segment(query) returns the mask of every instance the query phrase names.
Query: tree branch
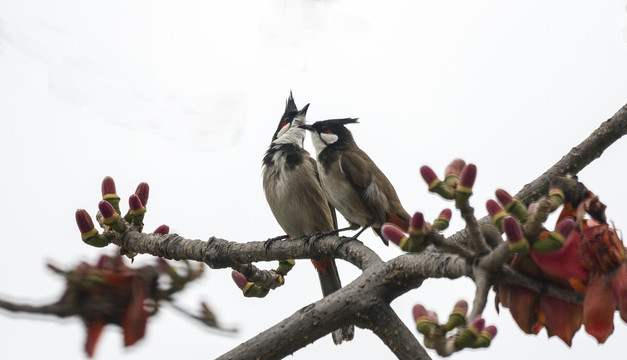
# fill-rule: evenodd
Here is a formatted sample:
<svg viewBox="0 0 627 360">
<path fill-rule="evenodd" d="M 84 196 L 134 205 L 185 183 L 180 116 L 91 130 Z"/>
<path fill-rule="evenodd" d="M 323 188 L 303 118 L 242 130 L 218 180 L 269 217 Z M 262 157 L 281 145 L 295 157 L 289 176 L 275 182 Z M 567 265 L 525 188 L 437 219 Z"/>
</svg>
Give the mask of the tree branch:
<svg viewBox="0 0 627 360">
<path fill-rule="evenodd" d="M 576 174 L 582 170 L 594 160 L 601 156 L 604 151 L 616 141 L 627 133 L 627 103 L 614 114 L 611 118 L 604 122 L 583 141 L 578 145 L 574 147 L 554 165 L 539 177 L 523 187 L 523 189 L 517 193 L 515 197 L 527 204 L 537 199 L 542 195 L 548 192 L 551 179 L 556 176 L 562 176 L 568 174 Z"/>
</svg>

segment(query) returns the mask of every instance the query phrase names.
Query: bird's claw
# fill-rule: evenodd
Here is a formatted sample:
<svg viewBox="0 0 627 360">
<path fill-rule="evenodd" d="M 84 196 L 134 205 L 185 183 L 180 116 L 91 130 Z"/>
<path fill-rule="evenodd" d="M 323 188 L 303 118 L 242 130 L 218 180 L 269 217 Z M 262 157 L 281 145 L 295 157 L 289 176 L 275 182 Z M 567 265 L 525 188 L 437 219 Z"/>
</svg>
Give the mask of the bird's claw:
<svg viewBox="0 0 627 360">
<path fill-rule="evenodd" d="M 279 236 L 267 239 L 264 243 L 264 248 L 266 252 L 267 252 L 274 242 L 288 238 L 288 236 L 286 235 L 282 235 L 280 236 Z"/>
</svg>

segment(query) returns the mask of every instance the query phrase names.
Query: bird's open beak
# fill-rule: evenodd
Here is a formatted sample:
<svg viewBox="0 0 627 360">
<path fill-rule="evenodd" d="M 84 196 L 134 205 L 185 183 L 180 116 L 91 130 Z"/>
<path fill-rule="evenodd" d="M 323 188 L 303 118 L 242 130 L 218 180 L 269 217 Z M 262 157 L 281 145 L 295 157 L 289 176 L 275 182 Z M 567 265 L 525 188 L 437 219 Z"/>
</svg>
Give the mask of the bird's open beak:
<svg viewBox="0 0 627 360">
<path fill-rule="evenodd" d="M 308 108 L 310 104 L 307 104 L 299 111 L 298 115 L 305 115 L 307 112 Z"/>
</svg>

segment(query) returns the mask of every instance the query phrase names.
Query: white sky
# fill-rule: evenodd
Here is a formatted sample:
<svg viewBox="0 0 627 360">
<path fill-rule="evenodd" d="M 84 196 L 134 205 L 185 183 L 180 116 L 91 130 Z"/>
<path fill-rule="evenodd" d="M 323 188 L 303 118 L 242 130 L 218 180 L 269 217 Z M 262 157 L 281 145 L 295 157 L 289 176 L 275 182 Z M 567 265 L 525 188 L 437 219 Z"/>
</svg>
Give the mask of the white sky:
<svg viewBox="0 0 627 360">
<path fill-rule="evenodd" d="M 2 243 L 5 255 L 0 266 L 0 297 L 39 304 L 57 299 L 65 284 L 44 268 L 47 260 L 66 268 L 97 257 L 104 251 L 83 245 L 74 221 L 75 208 L 86 208 L 94 215 L 100 196 L 100 181 L 106 174 L 115 177 L 120 195 L 125 199 L 141 180 L 152 185 L 146 225 L 148 231 L 163 223 L 185 237 L 205 239 L 213 235 L 236 241 L 264 240 L 282 233 L 267 207 L 261 186 L 261 161 L 291 88 L 299 108 L 310 101 L 309 121 L 338 117 L 359 117 L 362 123 L 351 127 L 358 143 L 390 178 L 408 211 L 422 210 L 429 219 L 448 205 L 426 191 L 417 169 L 427 163 L 440 171 L 457 156 L 479 165 L 473 201 L 479 216 L 485 215 L 484 204 L 498 186 L 514 192 L 545 170 L 627 102 L 627 54 L 625 1 L 421 1 L 224 1 L 220 2 L 114 1 L 0 1 L 0 183 Z M 240 327 L 239 337 L 221 337 L 166 308 L 149 322 L 147 337 L 136 346 L 124 350 L 119 328 L 107 327 L 96 350 L 96 358 L 144 359 L 188 356 L 213 358 L 321 297 L 317 277 L 309 261 L 300 261 L 287 278 L 287 285 L 263 299 L 245 299 L 230 279 L 230 270 L 209 271 L 179 301 L 194 310 L 200 300 L 207 300 L 224 323 Z M 572 359 L 607 358 L 623 350 L 627 327 L 617 315 L 615 334 L 601 347 L 581 329 L 569 350 L 559 339 L 524 335 L 514 324 L 507 309 L 497 316 L 491 302 L 485 314 L 488 324 L 496 324 L 500 332 L 489 350 L 467 351 L 454 355 L 456 359 L 502 358 L 515 359 L 566 357 Z M 47 318 L 16 316 L 0 311 L 0 359 L 46 357 L 83 358 L 84 326 L 76 319 L 51 321 Z M 608 205 L 608 216 L 620 228 L 627 226 L 627 213 L 620 207 L 627 198 L 623 180 L 627 142 L 623 139 L 579 175 L 581 180 Z M 445 318 L 458 298 L 472 299 L 474 288 L 470 280 L 431 280 L 392 303 L 400 316 L 411 326 L 411 307 L 418 301 Z M 391 352 L 371 332 L 358 329 L 354 341 L 336 348 L 328 336 L 293 354 L 296 359 L 344 358 L 392 358 Z M 369 231 L 360 238 L 387 260 L 400 254 L 398 247 L 385 248 Z M 353 266 L 340 261 L 341 278 L 346 284 L 360 274 Z M 456 216 L 451 232 L 463 225 Z M 150 256 L 139 256 L 136 263 L 151 261 Z"/>
</svg>

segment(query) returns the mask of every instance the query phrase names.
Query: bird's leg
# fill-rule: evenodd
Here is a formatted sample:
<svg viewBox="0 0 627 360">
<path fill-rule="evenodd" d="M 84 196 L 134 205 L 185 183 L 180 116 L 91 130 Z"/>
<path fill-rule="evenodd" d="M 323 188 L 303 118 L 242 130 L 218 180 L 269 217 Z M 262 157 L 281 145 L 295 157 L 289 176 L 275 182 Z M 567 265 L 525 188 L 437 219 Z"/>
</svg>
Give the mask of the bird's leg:
<svg viewBox="0 0 627 360">
<path fill-rule="evenodd" d="M 280 240 L 287 239 L 290 237 L 287 235 L 283 235 L 267 239 L 264 243 L 264 247 L 266 251 L 267 252 L 269 248 L 274 242 Z"/>
<path fill-rule="evenodd" d="M 344 228 L 331 230 L 332 231 L 322 232 L 316 232 L 315 234 L 307 235 L 304 240 L 305 244 L 308 245 L 310 241 L 314 242 L 326 236 L 331 235 L 335 235 L 339 233 L 340 232 L 353 229 L 353 228 L 349 226 Z"/>
<path fill-rule="evenodd" d="M 351 241 L 358 240 L 358 236 L 362 234 L 366 229 L 370 227 L 370 225 L 365 225 L 367 226 L 362 227 L 356 234 L 349 238 L 345 238 L 341 239 L 339 245 L 338 243 L 337 250 L 345 244 Z"/>
<path fill-rule="evenodd" d="M 357 233 L 350 238 L 350 239 L 355 240 L 359 237 L 358 236 L 362 234 L 366 229 L 370 227 L 370 225 L 365 225 L 367 226 L 362 227 Z"/>
<path fill-rule="evenodd" d="M 334 235 L 339 233 L 340 232 L 353 229 L 349 226 L 344 228 L 339 229 L 335 229 L 330 231 L 324 232 L 319 232 L 315 234 L 315 238 L 314 241 L 325 236 L 330 235 Z"/>
</svg>

